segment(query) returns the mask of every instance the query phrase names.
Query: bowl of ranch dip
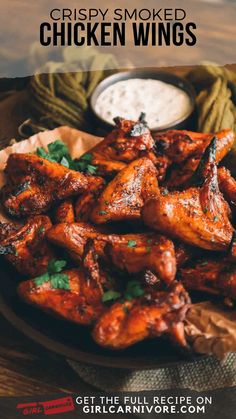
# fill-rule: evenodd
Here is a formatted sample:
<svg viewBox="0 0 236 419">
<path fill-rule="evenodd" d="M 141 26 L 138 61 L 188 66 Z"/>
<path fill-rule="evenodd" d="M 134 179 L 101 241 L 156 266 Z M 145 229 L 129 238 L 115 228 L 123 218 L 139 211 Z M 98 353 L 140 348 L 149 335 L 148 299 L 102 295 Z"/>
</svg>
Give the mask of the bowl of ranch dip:
<svg viewBox="0 0 236 419">
<path fill-rule="evenodd" d="M 184 79 L 171 73 L 153 70 L 137 70 L 139 69 L 116 73 L 108 77 L 98 84 L 93 93 L 90 100 L 91 108 L 97 119 L 105 126 L 109 129 L 115 125 L 113 119 L 117 116 L 132 120 L 138 120 L 140 114 L 143 112 L 149 128 L 152 132 L 173 128 L 177 128 L 181 129 L 186 128 L 189 121 L 193 114 L 195 106 L 195 93 L 193 87 Z"/>
</svg>

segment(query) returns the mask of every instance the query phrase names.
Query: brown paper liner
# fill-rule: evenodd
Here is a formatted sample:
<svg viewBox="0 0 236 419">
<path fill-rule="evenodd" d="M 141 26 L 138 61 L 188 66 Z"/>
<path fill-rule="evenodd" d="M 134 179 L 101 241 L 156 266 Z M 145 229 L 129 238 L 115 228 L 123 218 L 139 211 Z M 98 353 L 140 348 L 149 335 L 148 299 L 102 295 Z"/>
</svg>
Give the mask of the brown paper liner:
<svg viewBox="0 0 236 419">
<path fill-rule="evenodd" d="M 213 355 L 223 359 L 228 353 L 236 351 L 236 311 L 224 309 L 222 306 L 209 302 L 205 302 L 197 304 L 193 304 L 188 311 L 185 326 L 185 330 L 187 337 L 193 348 L 196 352 Z M 45 147 L 50 143 L 58 139 L 66 143 L 72 158 L 79 157 L 103 139 L 84 132 L 64 126 L 51 130 L 39 133 L 25 140 L 8 147 L 0 152 L 0 188 L 4 185 L 5 179 L 3 171 L 10 154 L 14 152 L 20 153 L 35 152 L 37 147 Z M 0 209 L 0 221 L 7 221 L 8 219 Z"/>
</svg>

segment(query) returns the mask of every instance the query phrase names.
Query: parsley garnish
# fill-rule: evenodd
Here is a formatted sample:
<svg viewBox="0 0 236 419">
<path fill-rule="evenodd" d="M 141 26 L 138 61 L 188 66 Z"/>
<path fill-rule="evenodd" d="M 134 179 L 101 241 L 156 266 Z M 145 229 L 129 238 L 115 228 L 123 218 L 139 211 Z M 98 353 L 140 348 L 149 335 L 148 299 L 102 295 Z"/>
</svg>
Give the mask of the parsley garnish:
<svg viewBox="0 0 236 419">
<path fill-rule="evenodd" d="M 161 193 L 162 196 L 165 196 L 169 194 L 169 192 L 167 188 L 166 188 L 162 190 Z"/>
<path fill-rule="evenodd" d="M 39 286 L 45 283 L 50 281 L 51 287 L 51 288 L 56 289 L 62 289 L 69 290 L 70 288 L 69 280 L 68 275 L 61 273 L 61 272 L 66 265 L 68 263 L 64 260 L 55 260 L 53 259 L 48 263 L 47 272 L 35 278 L 34 281 L 37 286 Z"/>
<path fill-rule="evenodd" d="M 114 301 L 121 297 L 121 293 L 113 290 L 109 290 L 107 291 L 103 294 L 102 299 L 103 302 Z"/>
<path fill-rule="evenodd" d="M 107 213 L 108 212 L 103 210 L 99 212 L 99 215 L 106 215 Z"/>
<path fill-rule="evenodd" d="M 67 145 L 60 140 L 56 140 L 48 145 L 48 151 L 41 147 L 37 147 L 36 153 L 38 156 L 46 159 L 52 162 L 59 163 L 69 169 L 86 173 L 91 174 L 91 175 L 95 173 L 98 167 L 91 164 L 92 157 L 92 153 L 87 153 L 83 155 L 80 159 L 73 160 L 70 155 Z"/>
<path fill-rule="evenodd" d="M 128 240 L 127 247 L 132 247 L 130 248 L 136 247 L 136 243 L 137 244 L 135 240 Z"/>
<path fill-rule="evenodd" d="M 214 216 L 213 221 L 216 222 L 220 219 L 219 218 L 218 216 Z"/>
<path fill-rule="evenodd" d="M 135 280 L 132 280 L 127 283 L 126 289 L 124 293 L 124 298 L 127 300 L 131 300 L 134 298 L 142 296 L 144 293 L 144 291 L 141 286 L 140 282 Z"/>
</svg>

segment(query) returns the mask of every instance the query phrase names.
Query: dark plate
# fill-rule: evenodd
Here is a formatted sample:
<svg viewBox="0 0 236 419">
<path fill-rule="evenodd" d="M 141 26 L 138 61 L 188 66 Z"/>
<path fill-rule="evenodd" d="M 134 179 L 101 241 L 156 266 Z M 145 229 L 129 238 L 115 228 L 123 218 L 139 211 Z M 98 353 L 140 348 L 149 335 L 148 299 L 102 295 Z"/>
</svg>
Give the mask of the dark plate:
<svg viewBox="0 0 236 419">
<path fill-rule="evenodd" d="M 14 326 L 30 338 L 47 348 L 57 353 L 66 357 L 80 362 L 108 367 L 136 369 L 148 369 L 164 367 L 176 364 L 181 364 L 194 361 L 201 356 L 181 352 L 167 341 L 159 339 L 148 340 L 135 345 L 128 349 L 121 351 L 114 351 L 106 350 L 95 344 L 91 338 L 88 329 L 71 323 L 54 318 L 38 310 L 23 303 L 18 299 L 16 291 L 17 284 L 16 280 L 17 274 L 11 270 L 7 264 L 1 261 L 0 302 L 0 310 L 4 317 Z"/>
</svg>

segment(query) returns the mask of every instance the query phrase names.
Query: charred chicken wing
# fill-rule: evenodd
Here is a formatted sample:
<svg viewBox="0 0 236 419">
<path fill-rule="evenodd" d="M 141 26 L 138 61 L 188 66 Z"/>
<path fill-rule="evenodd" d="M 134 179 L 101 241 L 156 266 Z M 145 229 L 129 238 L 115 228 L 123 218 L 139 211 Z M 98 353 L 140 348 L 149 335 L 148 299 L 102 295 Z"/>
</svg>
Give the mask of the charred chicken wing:
<svg viewBox="0 0 236 419">
<path fill-rule="evenodd" d="M 39 275 L 45 272 L 49 261 L 54 257 L 54 253 L 51 247 L 47 242 L 45 236 L 46 232 L 52 225 L 50 219 L 46 216 L 36 216 L 30 218 L 24 226 L 17 229 L 15 229 L 0 242 L 0 253 L 4 255 L 6 259 L 12 263 L 17 270 L 19 272 L 23 275 L 32 276 Z"/>
<path fill-rule="evenodd" d="M 202 170 L 206 176 L 202 186 L 198 187 L 192 187 L 181 192 L 172 192 L 168 194 L 161 195 L 156 199 L 149 200 L 145 205 L 143 211 L 143 217 L 144 221 L 148 226 L 172 237 L 182 240 L 187 243 L 204 249 L 224 251 L 229 247 L 232 238 L 233 228 L 229 220 L 230 212 L 228 205 L 219 190 L 217 176 L 217 168 L 215 162 L 216 142 L 214 139 L 206 150 L 203 159 L 204 164 Z"/>
<path fill-rule="evenodd" d="M 122 118 L 115 118 L 116 126 L 105 138 L 105 139 L 93 148 L 90 152 L 92 155 L 92 164 L 98 167 L 97 172 L 101 175 L 114 175 L 124 168 L 129 163 L 143 156 L 148 155 L 151 159 L 151 155 L 155 160 L 155 157 L 152 151 L 154 145 L 154 141 L 149 130 L 146 125 L 146 124 L 141 115 L 140 120 L 136 122 L 134 121 L 126 120 Z"/>
<path fill-rule="evenodd" d="M 152 197 L 155 197 L 159 195 L 159 191 L 157 179 L 157 172 L 152 162 L 147 158 L 141 158 L 131 163 L 118 173 L 114 179 L 109 183 L 99 197 L 97 203 L 93 209 L 90 217 L 92 222 L 96 224 L 102 224 L 107 222 L 125 220 L 136 220 L 140 218 L 141 209 L 146 201 Z"/>
<path fill-rule="evenodd" d="M 165 185 L 170 189 L 177 189 L 182 188 L 187 185 L 188 182 L 197 168 L 202 157 L 206 149 L 214 136 L 217 138 L 216 145 L 216 162 L 219 163 L 232 147 L 235 137 L 234 132 L 230 130 L 224 130 L 214 134 L 205 134 L 188 131 L 169 130 L 169 131 L 155 134 L 155 145 L 157 158 L 161 161 L 165 160 L 166 169 L 174 164 L 172 168 L 170 176 Z"/>
<path fill-rule="evenodd" d="M 130 273 L 136 273 L 141 272 L 147 269 L 153 271 L 164 282 L 169 283 L 174 280 L 176 271 L 176 261 L 174 247 L 172 241 L 161 235 L 154 233 L 132 234 L 116 235 L 118 234 L 103 234 L 93 227 L 85 223 L 76 223 L 68 224 L 64 223 L 53 226 L 47 233 L 49 241 L 66 249 L 74 259 L 80 261 L 83 255 L 86 244 L 88 240 L 92 240 L 96 252 L 102 259 L 108 263 L 112 262 L 117 267 Z"/>
<path fill-rule="evenodd" d="M 190 267 L 186 267 L 179 270 L 179 279 L 184 285 L 187 290 L 191 291 L 193 290 L 206 292 L 213 295 L 222 295 L 229 298 L 236 299 L 236 265 L 232 264 L 227 259 L 223 260 L 205 259 L 197 262 Z"/>
<path fill-rule="evenodd" d="M 2 188 L 2 203 L 4 208 L 8 214 L 17 217 L 35 214 L 40 214 L 48 211 L 54 202 L 66 199 L 72 196 L 77 195 L 89 190 L 92 185 L 96 184 L 100 185 L 103 180 L 97 177 L 87 176 L 79 172 L 68 169 L 60 164 L 52 162 L 32 154 L 23 154 L 13 153 L 9 157 L 5 171 L 8 183 Z"/>
<path fill-rule="evenodd" d="M 115 303 L 103 313 L 97 322 L 93 331 L 93 338 L 101 346 L 113 349 L 123 349 L 144 339 L 165 335 L 169 336 L 172 340 L 182 346 L 186 345 L 183 322 L 190 301 L 187 293 L 180 283 L 173 282 L 167 291 L 158 291 L 152 290 L 148 291 L 141 297 L 128 301 Z"/>
</svg>

